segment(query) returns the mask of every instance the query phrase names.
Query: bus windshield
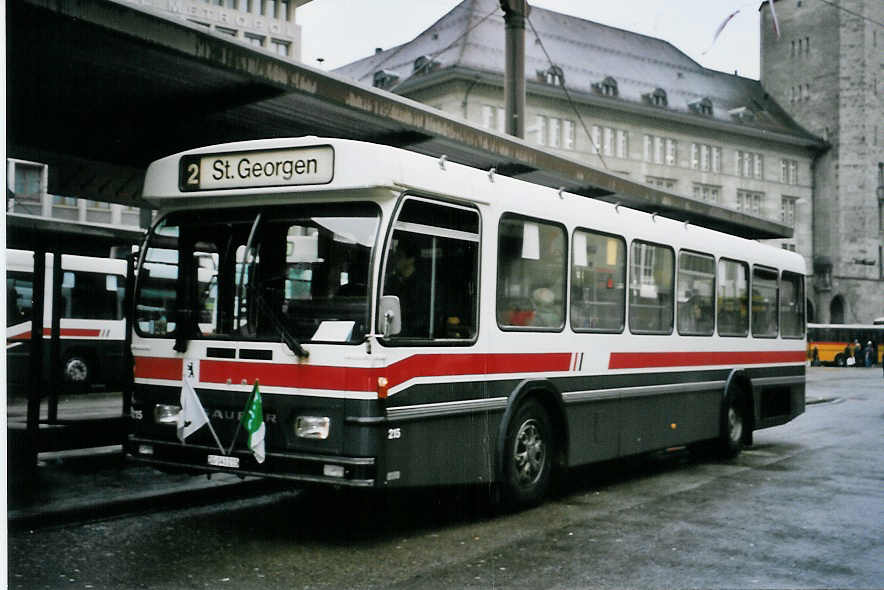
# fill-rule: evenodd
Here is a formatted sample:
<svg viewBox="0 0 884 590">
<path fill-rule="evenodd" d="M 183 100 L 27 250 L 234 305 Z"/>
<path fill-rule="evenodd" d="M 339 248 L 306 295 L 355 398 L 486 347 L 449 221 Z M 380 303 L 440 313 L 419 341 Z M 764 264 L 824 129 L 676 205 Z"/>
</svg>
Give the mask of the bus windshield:
<svg viewBox="0 0 884 590">
<path fill-rule="evenodd" d="M 181 212 L 168 215 L 156 226 L 149 237 L 139 270 L 135 320 L 136 328 L 142 336 L 183 339 L 248 339 L 277 341 L 358 343 L 364 340 L 369 320 L 369 267 L 378 230 L 379 208 L 366 202 L 341 205 L 307 205 Z"/>
</svg>

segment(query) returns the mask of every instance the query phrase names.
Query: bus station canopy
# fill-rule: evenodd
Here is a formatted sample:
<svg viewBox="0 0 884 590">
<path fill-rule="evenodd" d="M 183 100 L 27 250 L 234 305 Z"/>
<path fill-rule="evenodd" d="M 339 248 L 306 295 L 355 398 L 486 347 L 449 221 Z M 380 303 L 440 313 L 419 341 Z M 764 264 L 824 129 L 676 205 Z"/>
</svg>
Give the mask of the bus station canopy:
<svg viewBox="0 0 884 590">
<path fill-rule="evenodd" d="M 395 146 L 514 177 L 754 239 L 792 237 L 792 227 L 664 191 L 547 151 L 516 138 L 494 133 L 420 103 L 260 51 L 189 22 L 113 0 L 15 0 L 7 4 L 7 156 L 49 164 L 49 193 L 138 206 L 145 169 L 152 160 L 193 147 L 239 140 L 310 135 L 347 138 Z"/>
</svg>

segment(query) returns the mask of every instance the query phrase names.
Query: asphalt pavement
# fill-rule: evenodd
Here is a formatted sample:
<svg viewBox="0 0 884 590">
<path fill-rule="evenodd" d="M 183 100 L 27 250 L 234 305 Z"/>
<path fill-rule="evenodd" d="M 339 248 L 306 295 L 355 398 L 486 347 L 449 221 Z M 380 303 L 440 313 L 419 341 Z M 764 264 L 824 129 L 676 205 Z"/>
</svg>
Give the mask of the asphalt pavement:
<svg viewBox="0 0 884 590">
<path fill-rule="evenodd" d="M 28 528 L 110 517 L 119 514 L 156 510 L 168 506 L 191 506 L 278 489 L 287 484 L 256 478 L 241 478 L 232 474 L 196 475 L 163 473 L 149 466 L 126 461 L 120 445 L 39 454 L 37 467 L 30 476 L 8 472 L 8 495 L 7 518 L 10 527 Z M 808 374 L 807 404 L 815 404 L 833 401 L 813 385 L 813 373 L 820 371 L 848 371 L 857 369 L 822 369 L 810 368 Z M 13 421 L 20 411 L 10 406 L 7 413 Z M 94 405 L 95 401 L 84 397 L 81 405 Z"/>
</svg>

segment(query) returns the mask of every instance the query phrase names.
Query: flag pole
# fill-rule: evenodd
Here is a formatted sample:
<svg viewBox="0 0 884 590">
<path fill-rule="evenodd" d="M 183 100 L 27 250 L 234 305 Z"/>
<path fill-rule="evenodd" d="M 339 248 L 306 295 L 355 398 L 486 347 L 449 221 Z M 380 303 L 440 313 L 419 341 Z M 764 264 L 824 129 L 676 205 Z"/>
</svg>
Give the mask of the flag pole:
<svg viewBox="0 0 884 590">
<path fill-rule="evenodd" d="M 231 454 L 234 447 L 240 431 L 242 427 L 242 419 L 237 421 L 237 425 L 232 442 L 226 454 L 229 455 Z M 256 378 L 252 391 L 251 391 L 246 403 L 245 408 L 249 408 L 250 404 L 251 404 L 254 397 L 255 392 L 258 385 L 258 381 Z"/>
<path fill-rule="evenodd" d="M 207 423 L 216 443 L 223 455 L 224 453 L 224 448 L 219 438 L 211 424 L 211 419 Z"/>
</svg>

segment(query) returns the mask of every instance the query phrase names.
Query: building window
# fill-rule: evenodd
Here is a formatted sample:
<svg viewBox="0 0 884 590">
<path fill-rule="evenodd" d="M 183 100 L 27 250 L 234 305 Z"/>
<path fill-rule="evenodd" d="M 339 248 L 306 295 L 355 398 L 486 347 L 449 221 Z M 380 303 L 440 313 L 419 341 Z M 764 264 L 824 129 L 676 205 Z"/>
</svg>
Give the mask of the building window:
<svg viewBox="0 0 884 590">
<path fill-rule="evenodd" d="M 562 119 L 562 146 L 564 149 L 573 150 L 575 146 L 575 126 L 573 121 L 566 119 Z"/>
<path fill-rule="evenodd" d="M 764 193 L 760 192 L 744 190 L 738 190 L 736 207 L 737 211 L 757 216 L 761 216 L 764 197 Z"/>
<path fill-rule="evenodd" d="M 628 156 L 628 139 L 626 131 L 602 126 L 594 125 L 591 130 L 591 134 L 593 145 L 591 151 L 593 153 L 599 153 L 599 149 L 605 156 L 615 156 L 625 158 Z"/>
<path fill-rule="evenodd" d="M 53 206 L 72 207 L 77 207 L 77 198 L 73 197 L 55 196 L 53 198 Z"/>
<path fill-rule="evenodd" d="M 675 139 L 651 135 L 644 135 L 644 161 L 671 166 L 677 165 L 677 142 Z"/>
<path fill-rule="evenodd" d="M 546 70 L 538 70 L 538 79 L 545 84 L 555 86 L 564 86 L 564 77 L 563 70 L 558 66 L 553 65 Z"/>
<path fill-rule="evenodd" d="M 593 86 L 598 92 L 604 96 L 615 97 L 619 94 L 617 82 L 613 77 L 608 76 L 600 83 L 593 84 Z"/>
<path fill-rule="evenodd" d="M 717 146 L 713 146 L 706 144 L 693 143 L 691 149 L 691 168 L 706 171 L 720 172 L 721 158 L 721 148 Z"/>
<path fill-rule="evenodd" d="M 482 124 L 483 128 L 503 132 L 505 125 L 505 108 L 492 105 L 482 105 L 481 109 L 482 115 Z"/>
<path fill-rule="evenodd" d="M 257 47 L 264 47 L 265 43 L 265 37 L 249 33 L 245 33 L 244 36 L 247 43 L 252 46 Z M 377 78 L 377 72 L 374 77 Z M 377 86 L 377 84 L 374 85 Z"/>
<path fill-rule="evenodd" d="M 737 150 L 736 166 L 735 171 L 736 175 L 749 178 L 754 178 L 763 179 L 763 154 Z"/>
<path fill-rule="evenodd" d="M 666 92 L 661 88 L 657 88 L 652 92 L 644 95 L 645 100 L 652 105 L 660 107 L 666 107 L 668 103 Z"/>
<path fill-rule="evenodd" d="M 798 184 L 797 166 L 798 162 L 794 160 L 782 159 L 781 162 L 781 170 L 780 181 L 785 184 L 794 185 Z"/>
<path fill-rule="evenodd" d="M 271 48 L 276 54 L 282 56 L 287 57 L 289 56 L 290 44 L 288 41 L 284 41 L 275 39 L 271 39 Z"/>
<path fill-rule="evenodd" d="M 558 148 L 573 149 L 575 144 L 575 126 L 572 120 L 537 115 L 536 121 L 537 141 L 538 145 L 547 145 L 551 147 Z M 593 148 L 593 154 L 597 152 Z"/>
<path fill-rule="evenodd" d="M 430 56 L 425 55 L 417 57 L 413 63 L 413 74 L 425 74 L 436 70 L 441 64 L 438 60 L 434 60 Z"/>
<path fill-rule="evenodd" d="M 43 166 L 38 166 L 19 163 L 16 163 L 14 174 L 14 191 L 16 199 L 39 199 L 41 195 L 41 191 L 43 170 Z"/>
<path fill-rule="evenodd" d="M 91 200 L 87 200 L 87 208 L 93 209 L 106 210 L 110 210 L 111 206 L 112 205 L 108 202 Z"/>
<path fill-rule="evenodd" d="M 625 130 L 617 129 L 616 132 L 617 145 L 616 146 L 616 157 L 624 159 L 628 158 L 628 134 Z"/>
<path fill-rule="evenodd" d="M 721 192 L 721 186 L 712 185 L 697 183 L 693 183 L 693 197 L 698 200 L 711 203 L 718 203 Z"/>
<path fill-rule="evenodd" d="M 218 26 L 216 26 L 215 29 L 218 32 L 229 36 L 236 37 L 237 33 L 236 29 L 231 29 L 226 27 Z"/>
<path fill-rule="evenodd" d="M 689 108 L 694 112 L 703 115 L 708 116 L 712 116 L 713 112 L 713 108 L 711 100 L 707 97 L 702 98 L 702 99 L 689 103 Z"/>
<path fill-rule="evenodd" d="M 799 198 L 785 195 L 781 197 L 781 210 L 780 217 L 782 222 L 787 225 L 794 227 L 795 223 L 795 218 L 796 204 L 798 199 Z"/>
<path fill-rule="evenodd" d="M 674 189 L 677 183 L 677 179 L 660 177 L 652 176 L 647 176 L 646 181 L 649 185 L 656 186 L 661 188 L 670 189 Z"/>
</svg>

